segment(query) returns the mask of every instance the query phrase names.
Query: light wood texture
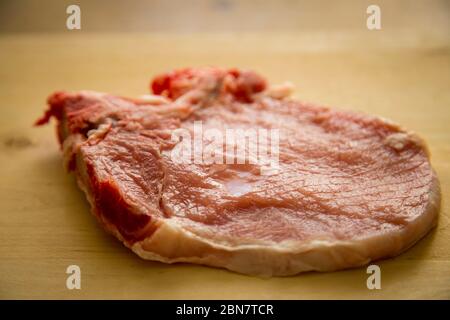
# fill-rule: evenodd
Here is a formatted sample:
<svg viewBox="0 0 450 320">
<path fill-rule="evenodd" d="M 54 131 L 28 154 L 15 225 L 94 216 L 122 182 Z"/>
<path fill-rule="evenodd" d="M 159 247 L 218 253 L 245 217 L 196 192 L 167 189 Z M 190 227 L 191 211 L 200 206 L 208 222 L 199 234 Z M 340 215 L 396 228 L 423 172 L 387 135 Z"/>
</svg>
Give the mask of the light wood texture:
<svg viewBox="0 0 450 320">
<path fill-rule="evenodd" d="M 385 30 L 401 29 L 423 35 L 448 36 L 450 25 L 450 0 L 343 0 L 337 1 L 325 0 L 188 0 L 134 0 L 130 1 L 116 0 L 108 0 L 107 5 L 104 1 L 81 0 L 1 0 L 0 5 L 0 32 L 65 32 L 66 8 L 72 4 L 80 5 L 81 11 L 83 33 L 90 32 L 175 32 L 180 33 L 201 32 L 283 32 L 332 31 L 341 30 L 346 32 L 365 28 L 367 7 L 372 4 L 378 5 L 382 12 L 382 25 Z"/>
<path fill-rule="evenodd" d="M 450 51 L 447 43 L 438 42 L 409 33 L 373 33 L 362 31 L 350 34 L 277 34 L 273 33 L 172 35 L 164 34 L 97 34 L 69 33 L 58 35 L 2 35 L 0 41 L 0 298 L 173 298 L 177 299 L 202 298 L 302 299 L 307 298 L 450 298 L 450 205 L 448 196 L 450 191 Z M 308 273 L 293 277 L 264 279 L 240 275 L 228 271 L 186 264 L 168 265 L 142 260 L 101 229 L 91 214 L 83 194 L 78 189 L 72 176 L 64 172 L 53 125 L 42 128 L 33 128 L 32 123 L 44 110 L 46 97 L 55 90 L 91 89 L 133 96 L 147 92 L 150 76 L 176 67 L 202 65 L 235 66 L 254 69 L 265 75 L 274 83 L 289 80 L 297 86 L 296 96 L 301 99 L 387 117 L 420 134 L 428 143 L 432 157 L 432 162 L 441 182 L 443 201 L 438 227 L 409 251 L 396 258 L 378 262 L 382 272 L 382 289 L 370 291 L 366 286 L 366 268 L 331 273 Z M 82 290 L 66 290 L 66 267 L 71 264 L 80 265 L 82 274 Z"/>
</svg>

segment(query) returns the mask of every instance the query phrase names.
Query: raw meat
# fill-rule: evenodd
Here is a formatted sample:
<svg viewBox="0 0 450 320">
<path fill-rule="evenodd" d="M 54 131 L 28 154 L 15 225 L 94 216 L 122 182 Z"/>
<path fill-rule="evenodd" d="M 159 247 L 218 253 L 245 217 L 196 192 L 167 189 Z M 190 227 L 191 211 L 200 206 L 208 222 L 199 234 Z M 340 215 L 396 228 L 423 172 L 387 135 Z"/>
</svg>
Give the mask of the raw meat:
<svg viewBox="0 0 450 320">
<path fill-rule="evenodd" d="M 58 92 L 49 97 L 49 109 L 38 124 L 45 124 L 53 115 L 58 121 L 58 134 L 67 168 L 75 172 L 80 187 L 86 194 L 95 215 L 106 229 L 142 258 L 170 263 L 189 262 L 225 268 L 242 273 L 267 276 L 291 275 L 310 270 L 329 271 L 365 265 L 370 261 L 397 255 L 410 247 L 436 225 L 440 202 L 439 183 L 431 166 L 425 144 L 417 135 L 381 118 L 302 103 L 291 99 L 289 86 L 269 87 L 262 77 L 250 71 L 201 68 L 178 70 L 156 77 L 151 86 L 154 94 L 135 99 L 94 92 Z M 194 133 L 197 125 L 201 125 L 203 131 L 226 134 L 226 130 L 263 130 L 267 133 L 277 131 L 276 162 L 267 162 L 274 171 L 266 175 L 257 161 L 226 162 L 235 149 L 214 148 L 214 161 L 206 161 L 197 150 L 190 150 L 193 161 L 174 161 L 173 152 L 184 140 L 173 138 L 175 132 Z M 250 144 L 239 145 L 250 155 Z M 212 142 L 203 136 L 199 139 L 202 145 Z"/>
</svg>

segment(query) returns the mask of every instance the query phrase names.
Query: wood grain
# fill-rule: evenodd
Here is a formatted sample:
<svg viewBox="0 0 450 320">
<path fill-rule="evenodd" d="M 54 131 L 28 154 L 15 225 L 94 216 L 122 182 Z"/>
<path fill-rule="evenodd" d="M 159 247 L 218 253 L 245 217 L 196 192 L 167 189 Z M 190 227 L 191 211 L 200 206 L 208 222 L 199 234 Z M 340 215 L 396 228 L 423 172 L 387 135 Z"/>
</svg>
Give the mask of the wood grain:
<svg viewBox="0 0 450 320">
<path fill-rule="evenodd" d="M 303 299 L 308 298 L 433 298 L 450 299 L 450 222 L 449 218 L 450 166 L 450 51 L 448 43 L 435 42 L 411 34 L 355 32 L 351 34 L 282 33 L 210 34 L 183 35 L 167 34 L 120 34 L 2 35 L 0 39 L 0 289 L 0 298 L 173 298 L 177 299 L 204 298 Z M 331 273 L 308 273 L 294 277 L 263 279 L 235 274 L 227 271 L 192 265 L 169 265 L 141 260 L 98 226 L 72 176 L 64 173 L 53 127 L 33 128 L 32 124 L 45 107 L 45 99 L 52 92 L 59 89 L 74 90 L 91 89 L 133 96 L 147 92 L 149 80 L 153 74 L 177 67 L 201 65 L 236 66 L 254 69 L 265 75 L 274 83 L 289 80 L 297 86 L 296 96 L 301 99 L 379 115 L 389 118 L 418 133 L 428 142 L 434 166 L 441 182 L 443 201 L 438 227 L 409 251 L 394 259 L 379 262 L 382 272 L 382 290 L 366 289 L 366 268 Z M 82 290 L 67 290 L 65 270 L 70 263 L 80 265 L 82 273 Z"/>
</svg>

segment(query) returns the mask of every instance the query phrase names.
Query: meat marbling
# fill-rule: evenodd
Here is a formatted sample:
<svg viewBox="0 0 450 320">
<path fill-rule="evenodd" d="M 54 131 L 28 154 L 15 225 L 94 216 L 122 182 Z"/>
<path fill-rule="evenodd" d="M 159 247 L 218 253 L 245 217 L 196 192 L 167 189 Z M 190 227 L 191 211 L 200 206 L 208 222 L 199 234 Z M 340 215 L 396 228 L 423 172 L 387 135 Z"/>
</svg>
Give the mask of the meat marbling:
<svg viewBox="0 0 450 320">
<path fill-rule="evenodd" d="M 289 98 L 289 87 L 269 87 L 261 76 L 249 71 L 208 68 L 178 70 L 156 77 L 151 86 L 154 94 L 135 99 L 94 92 L 57 92 L 48 98 L 49 110 L 37 123 L 44 124 L 53 116 L 58 120 L 57 130 L 67 168 L 76 173 L 78 184 L 86 194 L 95 215 L 106 229 L 142 258 L 170 263 L 188 262 L 220 267 L 243 273 L 267 276 L 276 275 L 291 275 L 310 270 L 328 271 L 364 265 L 371 261 L 397 255 L 411 246 L 436 225 L 439 209 L 440 197 L 438 180 L 430 164 L 426 145 L 417 135 L 381 118 L 298 102 Z M 230 128 L 253 129 L 279 129 L 279 168 L 276 174 L 262 176 L 257 164 L 178 163 L 171 158 L 171 151 L 179 142 L 171 139 L 173 131 L 182 128 L 192 132 L 194 124 L 201 122 L 204 130 L 211 128 L 224 132 Z"/>
</svg>

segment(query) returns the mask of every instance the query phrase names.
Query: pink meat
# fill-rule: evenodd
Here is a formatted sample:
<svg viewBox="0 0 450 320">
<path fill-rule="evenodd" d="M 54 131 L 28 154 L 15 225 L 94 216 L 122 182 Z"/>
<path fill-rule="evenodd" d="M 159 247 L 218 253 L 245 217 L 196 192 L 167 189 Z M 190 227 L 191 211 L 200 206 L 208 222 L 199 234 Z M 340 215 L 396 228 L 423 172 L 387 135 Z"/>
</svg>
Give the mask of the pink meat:
<svg viewBox="0 0 450 320">
<path fill-rule="evenodd" d="M 401 230 L 414 221 L 426 210 L 433 181 L 433 173 L 426 150 L 421 140 L 395 125 L 376 117 L 334 110 L 288 99 L 273 98 L 268 94 L 266 81 L 258 75 L 248 71 L 213 69 L 184 69 L 156 77 L 151 86 L 155 94 L 165 97 L 167 103 L 155 105 L 138 100 L 88 92 L 74 93 L 59 92 L 49 98 L 50 110 L 38 123 L 43 124 L 52 116 L 58 117 L 61 142 L 74 133 L 83 136 L 83 141 L 74 147 L 71 156 L 82 155 L 90 180 L 88 188 L 93 195 L 94 211 L 102 221 L 115 226 L 121 239 L 129 245 L 148 237 L 156 230 L 155 221 L 171 220 L 198 237 L 219 239 L 224 244 L 282 243 L 286 241 L 333 240 L 358 240 Z M 171 159 L 170 152 L 177 143 L 170 139 L 173 130 L 183 128 L 193 131 L 194 121 L 201 121 L 204 129 L 215 128 L 224 133 L 227 128 L 256 129 L 279 129 L 279 173 L 267 176 L 262 175 L 255 164 L 179 164 Z"/>
</svg>

